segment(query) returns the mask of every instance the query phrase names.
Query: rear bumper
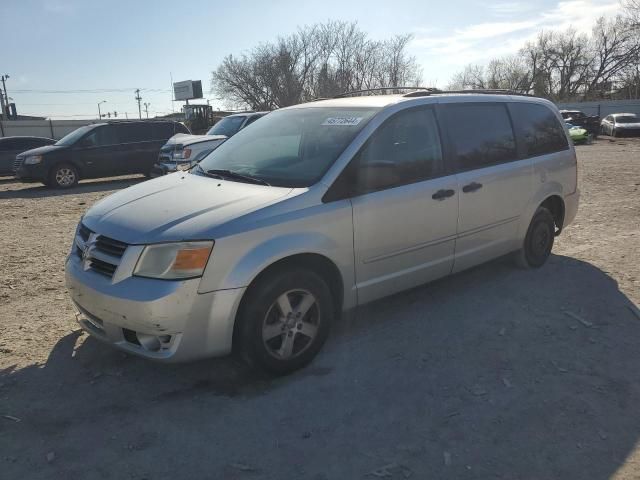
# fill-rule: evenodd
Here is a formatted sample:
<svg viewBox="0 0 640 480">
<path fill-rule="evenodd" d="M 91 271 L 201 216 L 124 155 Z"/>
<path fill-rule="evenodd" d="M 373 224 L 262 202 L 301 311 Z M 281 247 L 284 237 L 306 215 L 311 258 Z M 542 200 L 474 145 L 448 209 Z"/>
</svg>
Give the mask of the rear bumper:
<svg viewBox="0 0 640 480">
<path fill-rule="evenodd" d="M 73 255 L 67 258 L 65 268 L 66 284 L 77 311 L 76 318 L 81 327 L 94 337 L 129 353 L 155 360 L 166 362 L 178 362 L 228 354 L 231 350 L 234 321 L 244 288 L 198 294 L 200 280 L 168 281 L 131 277 L 115 284 L 108 278 L 91 270 L 84 270 L 79 259 Z"/>
</svg>

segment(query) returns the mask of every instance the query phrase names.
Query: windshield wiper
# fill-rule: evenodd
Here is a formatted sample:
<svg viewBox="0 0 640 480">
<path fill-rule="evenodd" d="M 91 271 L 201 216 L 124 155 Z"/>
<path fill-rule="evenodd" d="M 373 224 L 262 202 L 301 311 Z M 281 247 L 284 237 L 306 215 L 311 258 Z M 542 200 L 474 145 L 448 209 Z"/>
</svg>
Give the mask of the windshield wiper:
<svg viewBox="0 0 640 480">
<path fill-rule="evenodd" d="M 216 176 L 222 179 L 228 178 L 233 180 L 234 179 L 250 183 L 268 186 L 271 185 L 267 182 L 258 178 L 232 171 L 223 169 L 211 169 L 206 171 L 206 174 L 210 176 Z M 199 168 L 202 169 L 202 167 Z"/>
</svg>

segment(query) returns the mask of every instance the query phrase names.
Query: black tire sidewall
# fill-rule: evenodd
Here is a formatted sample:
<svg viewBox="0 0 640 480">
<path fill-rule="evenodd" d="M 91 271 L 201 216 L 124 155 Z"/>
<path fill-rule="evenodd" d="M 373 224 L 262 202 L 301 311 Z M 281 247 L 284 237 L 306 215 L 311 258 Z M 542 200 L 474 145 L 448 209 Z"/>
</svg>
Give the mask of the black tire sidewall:
<svg viewBox="0 0 640 480">
<path fill-rule="evenodd" d="M 553 247 L 555 235 L 555 225 L 553 216 L 549 210 L 541 206 L 534 215 L 527 232 L 524 243 L 524 257 L 528 266 L 535 268 L 541 267 L 547 260 L 551 253 Z M 548 229 L 548 236 L 549 240 L 548 245 L 543 255 L 536 254 L 533 250 L 532 244 L 535 232 L 540 228 L 546 228 Z"/>
<path fill-rule="evenodd" d="M 306 365 L 315 357 L 322 347 L 329 333 L 334 314 L 334 302 L 329 288 L 322 278 L 310 270 L 282 270 L 267 276 L 251 286 L 244 300 L 239 313 L 240 345 L 238 345 L 244 360 L 254 367 L 280 375 L 292 372 Z M 262 340 L 262 324 L 266 313 L 278 296 L 287 291 L 297 289 L 303 289 L 312 293 L 316 298 L 320 312 L 320 323 L 317 335 L 308 349 L 298 356 L 288 360 L 280 360 L 269 354 Z"/>
<path fill-rule="evenodd" d="M 71 188 L 78 184 L 79 178 L 79 173 L 77 168 L 73 165 L 69 163 L 60 163 L 52 167 L 49 173 L 49 186 L 56 188 L 64 189 Z M 62 168 L 68 168 L 73 170 L 75 174 L 75 180 L 73 184 L 69 185 L 61 185 L 57 183 L 56 176 L 56 172 Z"/>
</svg>

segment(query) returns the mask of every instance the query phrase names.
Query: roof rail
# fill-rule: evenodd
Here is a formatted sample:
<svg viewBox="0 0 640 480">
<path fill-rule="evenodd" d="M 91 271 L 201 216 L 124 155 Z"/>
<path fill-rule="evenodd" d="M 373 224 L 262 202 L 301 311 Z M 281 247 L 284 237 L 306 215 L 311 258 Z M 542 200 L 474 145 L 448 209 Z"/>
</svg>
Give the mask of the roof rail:
<svg viewBox="0 0 640 480">
<path fill-rule="evenodd" d="M 382 87 L 351 91 L 340 94 L 331 98 L 342 98 L 352 96 L 359 94 L 380 91 L 385 91 L 389 90 L 393 91 L 400 90 L 418 90 L 423 91 L 427 94 L 435 89 L 426 87 L 404 86 L 395 86 L 391 87 Z"/>
<path fill-rule="evenodd" d="M 445 90 L 433 89 L 432 94 L 483 94 L 506 95 L 512 95 L 532 97 L 534 96 L 529 94 L 519 92 L 514 90 L 504 89 L 472 89 L 450 90 Z M 418 96 L 416 95 L 406 94 L 405 96 Z"/>
</svg>

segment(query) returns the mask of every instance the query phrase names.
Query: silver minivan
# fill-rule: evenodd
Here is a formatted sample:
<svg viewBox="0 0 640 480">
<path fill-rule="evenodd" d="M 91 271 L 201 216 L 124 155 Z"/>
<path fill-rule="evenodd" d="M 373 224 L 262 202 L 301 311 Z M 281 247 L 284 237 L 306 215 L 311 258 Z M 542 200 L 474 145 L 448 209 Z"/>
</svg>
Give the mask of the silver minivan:
<svg viewBox="0 0 640 480">
<path fill-rule="evenodd" d="M 578 206 L 576 155 L 555 105 L 543 99 L 496 92 L 445 92 L 425 90 L 405 94 L 358 96 L 312 102 L 278 110 L 233 136 L 189 171 L 179 172 L 119 191 L 92 206 L 80 221 L 66 266 L 66 281 L 81 327 L 95 337 L 131 353 L 162 361 L 182 361 L 237 352 L 253 365 L 282 374 L 306 365 L 321 349 L 333 321 L 348 309 L 511 253 L 522 267 L 540 267 L 547 261 L 556 235 L 574 219 Z"/>
</svg>

